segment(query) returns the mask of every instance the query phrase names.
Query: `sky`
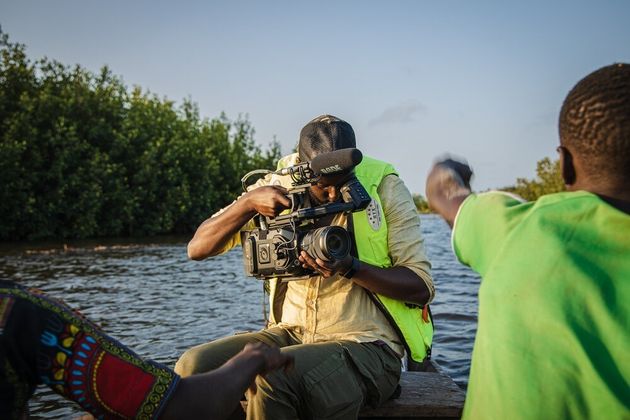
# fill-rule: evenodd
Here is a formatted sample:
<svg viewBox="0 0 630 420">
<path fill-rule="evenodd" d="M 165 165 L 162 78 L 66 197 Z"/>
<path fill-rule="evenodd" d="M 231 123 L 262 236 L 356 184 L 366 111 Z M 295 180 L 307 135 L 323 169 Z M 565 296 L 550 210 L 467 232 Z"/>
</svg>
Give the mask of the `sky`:
<svg viewBox="0 0 630 420">
<path fill-rule="evenodd" d="M 11 41 L 25 44 L 31 60 L 46 56 L 68 65 L 78 64 L 96 73 L 105 64 L 130 87 L 137 86 L 180 104 L 187 97 L 198 105 L 202 117 L 213 118 L 224 112 L 231 120 L 245 115 L 256 130 L 255 139 L 264 149 L 275 137 L 285 153 L 292 152 L 304 123 L 321 114 L 332 114 L 349 122 L 355 130 L 358 147 L 364 154 L 394 163 L 410 192 L 424 194 L 425 177 L 435 159 L 448 153 L 467 160 L 474 170 L 473 189 L 482 190 L 513 185 L 518 177 L 534 178 L 536 162 L 545 157 L 556 158 L 557 118 L 564 97 L 578 80 L 598 68 L 616 62 L 630 62 L 630 1 L 454 1 L 248 1 L 64 1 L 0 0 L 0 25 Z"/>
</svg>

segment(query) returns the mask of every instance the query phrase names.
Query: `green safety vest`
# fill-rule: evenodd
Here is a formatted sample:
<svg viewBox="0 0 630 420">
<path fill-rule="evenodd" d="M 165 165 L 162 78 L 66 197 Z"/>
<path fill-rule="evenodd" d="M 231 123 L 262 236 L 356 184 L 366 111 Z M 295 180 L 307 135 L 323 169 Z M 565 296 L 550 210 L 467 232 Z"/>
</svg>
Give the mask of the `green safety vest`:
<svg viewBox="0 0 630 420">
<path fill-rule="evenodd" d="M 362 161 L 355 169 L 356 176 L 373 200 L 366 210 L 352 213 L 353 229 L 359 259 L 374 266 L 385 268 L 392 265 L 389 255 L 387 222 L 384 216 L 381 203 L 377 191 L 378 187 L 385 176 L 397 173 L 391 164 L 364 156 Z M 416 363 L 422 362 L 430 353 L 433 335 L 432 319 L 428 315 L 426 323 L 423 318 L 423 308 L 417 305 L 410 304 L 368 291 L 374 298 L 376 304 L 381 309 L 394 328 L 403 339 L 409 358 Z M 380 224 L 376 219 L 380 219 Z"/>
<path fill-rule="evenodd" d="M 365 210 L 352 213 L 352 228 L 359 260 L 381 268 L 391 267 L 392 263 L 389 257 L 388 236 L 387 225 L 377 190 L 384 176 L 397 173 L 391 164 L 364 156 L 362 161 L 355 169 L 356 176 L 372 198 L 372 203 Z M 430 355 L 433 333 L 433 327 L 431 317 L 427 315 L 427 322 L 423 318 L 423 307 L 397 300 L 371 292 L 366 289 L 375 303 L 382 311 L 394 329 L 402 339 L 408 354 L 410 371 L 414 363 L 421 363 Z M 271 322 L 278 322 L 281 318 L 282 303 L 287 289 L 286 284 L 273 279 L 270 283 L 270 290 Z M 278 163 L 279 169 L 287 166 L 296 161 L 296 154 L 283 157 Z"/>
</svg>

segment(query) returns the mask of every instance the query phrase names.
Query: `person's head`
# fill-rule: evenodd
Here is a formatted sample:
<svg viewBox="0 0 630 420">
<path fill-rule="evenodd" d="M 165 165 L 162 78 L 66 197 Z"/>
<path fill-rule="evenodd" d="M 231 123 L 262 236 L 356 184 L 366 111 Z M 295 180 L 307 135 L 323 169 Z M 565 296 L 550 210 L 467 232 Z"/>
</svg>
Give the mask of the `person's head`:
<svg viewBox="0 0 630 420">
<path fill-rule="evenodd" d="M 301 162 L 307 162 L 312 160 L 316 156 L 325 153 L 348 148 L 356 148 L 356 141 L 354 131 L 349 123 L 331 115 L 321 115 L 307 123 L 301 130 L 298 146 L 298 154 Z M 351 172 L 333 175 L 322 175 L 318 183 L 314 185 L 310 188 L 311 197 L 320 203 L 336 201 L 341 198 L 339 189 L 343 183 L 353 176 L 352 170 Z"/>
<path fill-rule="evenodd" d="M 583 189 L 598 193 L 604 191 L 611 190 L 630 183 L 630 64 L 614 64 L 602 68 L 588 75 L 578 82 L 568 94 L 563 104 L 559 119 L 560 151 L 564 179 L 568 190 Z"/>
</svg>

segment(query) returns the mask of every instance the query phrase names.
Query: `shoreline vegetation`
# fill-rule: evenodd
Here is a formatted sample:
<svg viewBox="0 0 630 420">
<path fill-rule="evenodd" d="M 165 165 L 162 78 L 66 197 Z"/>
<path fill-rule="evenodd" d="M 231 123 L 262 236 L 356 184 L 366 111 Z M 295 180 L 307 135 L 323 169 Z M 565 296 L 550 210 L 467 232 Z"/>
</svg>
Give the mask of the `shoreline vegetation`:
<svg viewBox="0 0 630 420">
<path fill-rule="evenodd" d="M 32 60 L 27 57 L 25 45 L 11 42 L 8 35 L 0 30 L 0 178 L 3 184 L 0 194 L 0 243 L 45 240 L 61 241 L 94 238 L 121 237 L 133 238 L 191 233 L 203 219 L 229 203 L 241 192 L 240 177 L 251 170 L 262 168 L 273 169 L 281 154 L 280 145 L 274 138 L 264 150 L 254 139 L 255 131 L 245 115 L 231 121 L 224 113 L 212 119 L 200 117 L 198 106 L 189 98 L 179 104 L 136 86 L 129 88 L 106 66 L 95 74 L 78 65 L 69 66 L 47 58 Z M 538 161 L 537 180 L 518 179 L 513 187 L 503 188 L 531 200 L 545 193 L 558 191 L 563 188 L 557 163 L 547 158 Z M 423 196 L 414 193 L 413 198 L 419 213 L 431 213 Z"/>
<path fill-rule="evenodd" d="M 273 168 L 280 155 L 280 145 L 274 140 L 265 151 L 254 140 L 254 129 L 244 116 L 231 121 L 224 114 L 210 120 L 200 117 L 197 105 L 187 98 L 179 107 L 172 101 L 136 87 L 130 89 L 105 66 L 97 75 L 78 66 L 70 67 L 48 58 L 32 61 L 26 55 L 24 45 L 11 43 L 7 35 L 0 33 L 0 174 L 3 184 L 0 194 L 0 241 L 55 239 L 75 239 L 118 236 L 141 236 L 186 233 L 193 231 L 201 220 L 231 201 L 241 191 L 241 175 L 256 168 Z"/>
</svg>

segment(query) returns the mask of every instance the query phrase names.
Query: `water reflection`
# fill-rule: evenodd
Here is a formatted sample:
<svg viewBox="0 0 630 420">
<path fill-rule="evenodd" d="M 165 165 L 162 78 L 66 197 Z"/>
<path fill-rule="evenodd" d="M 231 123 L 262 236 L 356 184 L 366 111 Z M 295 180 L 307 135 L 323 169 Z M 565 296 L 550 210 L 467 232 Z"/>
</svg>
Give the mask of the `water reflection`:
<svg viewBox="0 0 630 420">
<path fill-rule="evenodd" d="M 20 246 L 3 245 L 0 249 L 0 275 L 32 287 L 40 288 L 56 297 L 60 297 L 99 324 L 110 334 L 143 356 L 150 357 L 172 367 L 180 354 L 191 346 L 240 331 L 260 329 L 264 323 L 262 283 L 243 274 L 240 247 L 220 257 L 201 262 L 189 262 L 186 257 L 185 238 L 144 239 L 142 243 L 100 242 L 78 242 L 67 245 L 47 244 Z M 459 385 L 466 387 L 476 323 L 478 276 L 455 261 L 450 244 L 450 228 L 437 216 L 421 216 L 427 252 L 432 262 L 437 294 L 432 309 L 436 326 L 433 357 Z M 42 386 L 30 403 L 32 418 L 66 418 L 75 416 L 81 411 Z"/>
</svg>

